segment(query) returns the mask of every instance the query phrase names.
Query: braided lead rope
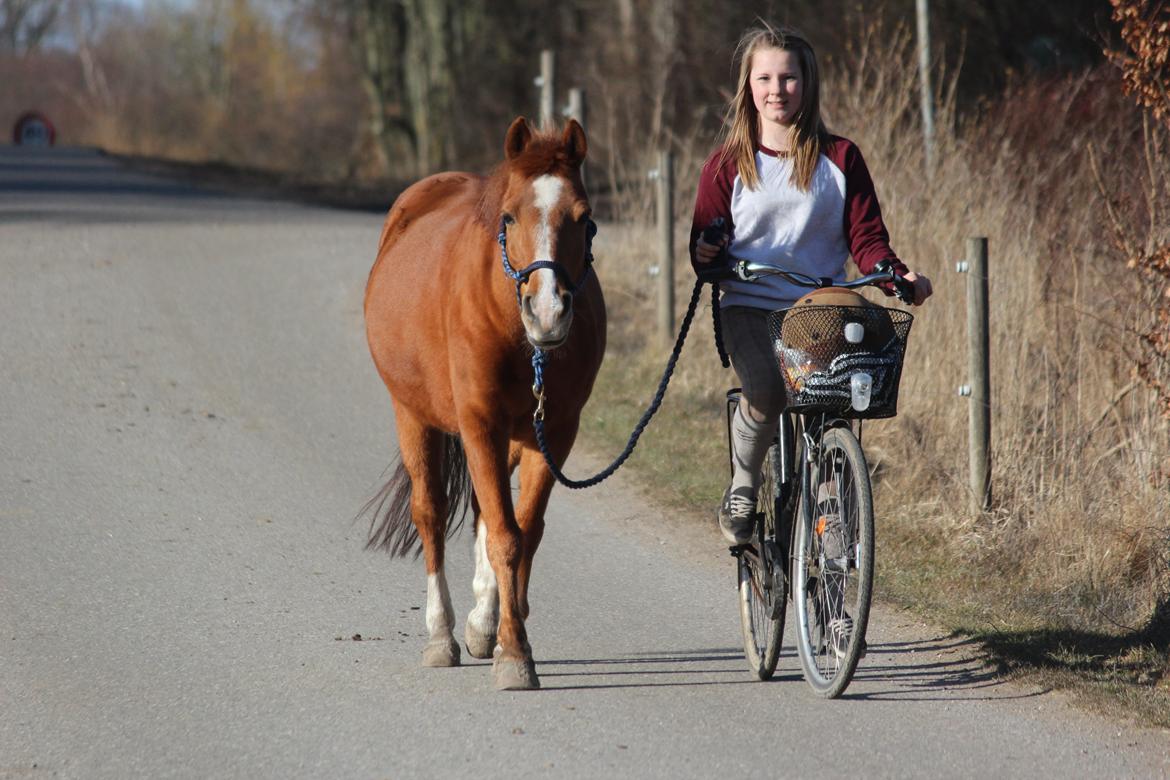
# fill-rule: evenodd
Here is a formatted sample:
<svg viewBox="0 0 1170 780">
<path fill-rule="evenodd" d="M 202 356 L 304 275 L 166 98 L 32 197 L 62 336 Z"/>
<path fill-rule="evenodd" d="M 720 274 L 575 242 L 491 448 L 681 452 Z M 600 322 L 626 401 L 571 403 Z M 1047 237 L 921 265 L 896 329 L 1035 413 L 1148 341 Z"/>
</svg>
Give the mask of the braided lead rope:
<svg viewBox="0 0 1170 780">
<path fill-rule="evenodd" d="M 712 281 L 711 304 L 715 345 L 723 368 L 730 368 L 730 360 L 723 343 L 719 300 L 720 290 L 720 285 L 718 281 Z"/>
<path fill-rule="evenodd" d="M 608 478 L 625 462 L 632 453 L 643 431 L 660 406 L 684 344 L 696 310 L 703 284 L 703 280 L 696 280 L 692 295 L 669 361 L 661 378 L 654 398 L 640 419 L 621 454 L 605 469 L 592 477 L 582 480 L 573 480 L 565 476 L 553 460 L 548 448 L 544 427 L 544 398 L 543 375 L 545 355 L 542 349 L 536 349 L 532 359 L 534 374 L 533 392 L 537 399 L 538 404 L 533 421 L 538 446 L 551 472 L 560 483 L 572 489 L 579 489 L 593 486 Z"/>
</svg>

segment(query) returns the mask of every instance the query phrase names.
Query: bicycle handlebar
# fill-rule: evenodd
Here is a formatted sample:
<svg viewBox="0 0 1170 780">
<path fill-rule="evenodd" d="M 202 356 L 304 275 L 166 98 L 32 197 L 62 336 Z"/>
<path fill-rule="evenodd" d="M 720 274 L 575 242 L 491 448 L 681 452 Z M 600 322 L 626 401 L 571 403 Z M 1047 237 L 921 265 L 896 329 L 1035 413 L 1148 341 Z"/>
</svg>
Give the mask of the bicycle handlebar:
<svg viewBox="0 0 1170 780">
<path fill-rule="evenodd" d="M 914 285 L 895 272 L 891 261 L 883 260 L 876 265 L 876 272 L 848 282 L 837 283 L 829 277 L 818 278 L 770 264 L 747 261 L 731 256 L 725 244 L 719 257 L 727 263 L 699 271 L 699 278 L 704 281 L 717 282 L 734 278 L 750 282 L 764 276 L 778 275 L 795 285 L 812 288 L 839 287 L 849 289 L 892 282 L 896 297 L 905 303 L 913 304 L 915 296 Z M 724 220 L 720 217 L 716 219 L 702 231 L 702 238 L 707 244 L 718 245 L 727 237 L 723 231 Z"/>
<path fill-rule="evenodd" d="M 802 287 L 813 288 L 835 287 L 849 289 L 893 283 L 896 296 L 905 303 L 914 303 L 914 284 L 908 281 L 894 271 L 889 261 L 884 261 L 878 264 L 876 272 L 850 281 L 837 282 L 827 276 L 819 278 L 766 263 L 753 262 L 726 255 L 729 264 L 698 271 L 699 277 L 705 281 L 719 281 L 734 279 L 751 282 L 766 276 L 780 276 L 791 283 Z"/>
</svg>

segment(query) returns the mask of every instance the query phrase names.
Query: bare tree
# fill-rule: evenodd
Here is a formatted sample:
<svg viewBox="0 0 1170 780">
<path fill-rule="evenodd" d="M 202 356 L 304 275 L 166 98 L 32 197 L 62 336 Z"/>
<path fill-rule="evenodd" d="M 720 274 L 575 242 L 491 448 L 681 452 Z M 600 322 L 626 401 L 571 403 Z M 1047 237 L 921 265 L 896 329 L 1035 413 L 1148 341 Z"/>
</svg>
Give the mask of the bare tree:
<svg viewBox="0 0 1170 780">
<path fill-rule="evenodd" d="M 54 26 L 63 4 L 62 0 L 0 0 L 0 51 L 9 53 L 22 54 L 35 49 Z"/>
<path fill-rule="evenodd" d="M 406 0 L 407 38 L 405 53 L 405 77 L 414 131 L 417 174 L 422 175 L 442 168 L 455 158 L 452 108 L 454 81 L 454 6 L 452 0 Z"/>
<path fill-rule="evenodd" d="M 113 107 L 113 97 L 104 68 L 95 53 L 94 43 L 99 31 L 99 0 L 69 0 L 65 14 L 68 27 L 73 38 L 82 72 L 87 96 L 101 109 L 109 109 Z"/>
</svg>

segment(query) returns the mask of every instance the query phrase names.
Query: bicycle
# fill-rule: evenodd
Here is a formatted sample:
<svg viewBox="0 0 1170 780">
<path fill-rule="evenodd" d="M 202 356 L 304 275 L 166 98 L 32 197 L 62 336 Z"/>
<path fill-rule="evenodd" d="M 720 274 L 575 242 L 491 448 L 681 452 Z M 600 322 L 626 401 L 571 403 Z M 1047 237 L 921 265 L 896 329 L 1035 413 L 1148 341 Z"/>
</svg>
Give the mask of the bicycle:
<svg viewBox="0 0 1170 780">
<path fill-rule="evenodd" d="M 772 678 L 778 661 L 788 598 L 794 602 L 796 642 L 804 677 L 818 695 L 834 699 L 846 689 L 864 652 L 874 572 L 874 522 L 869 472 L 860 441 L 862 420 L 895 416 L 902 361 L 913 316 L 898 308 L 806 305 L 770 314 L 769 326 L 789 400 L 764 463 L 757 498 L 756 539 L 751 543 L 734 547 L 745 654 L 750 668 L 762 681 Z M 747 281 L 774 274 L 807 288 L 856 288 L 893 282 L 899 299 L 912 300 L 912 286 L 887 266 L 859 279 L 839 284 L 775 266 L 730 258 L 733 263 L 721 273 Z M 731 449 L 731 415 L 741 398 L 739 387 L 727 393 L 729 454 Z"/>
</svg>

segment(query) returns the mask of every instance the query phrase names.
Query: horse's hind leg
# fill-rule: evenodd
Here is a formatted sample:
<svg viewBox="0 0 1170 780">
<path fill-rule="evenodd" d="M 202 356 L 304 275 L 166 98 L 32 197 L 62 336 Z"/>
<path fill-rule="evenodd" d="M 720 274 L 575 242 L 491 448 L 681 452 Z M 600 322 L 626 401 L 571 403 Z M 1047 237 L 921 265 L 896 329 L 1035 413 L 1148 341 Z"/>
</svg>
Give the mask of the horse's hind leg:
<svg viewBox="0 0 1170 780">
<path fill-rule="evenodd" d="M 454 614 L 444 570 L 444 554 L 447 499 L 441 473 L 442 455 L 442 433 L 424 426 L 399 408 L 396 419 L 403 462 L 412 481 L 411 512 L 422 545 L 427 574 L 427 599 L 426 618 L 429 640 L 423 651 L 423 666 L 432 667 L 458 666 L 460 662 L 460 649 L 453 635 Z"/>
</svg>

